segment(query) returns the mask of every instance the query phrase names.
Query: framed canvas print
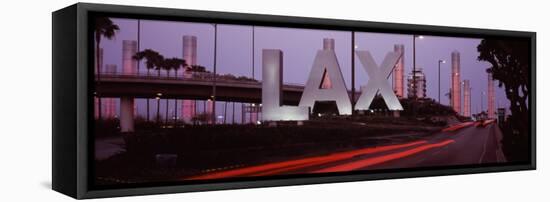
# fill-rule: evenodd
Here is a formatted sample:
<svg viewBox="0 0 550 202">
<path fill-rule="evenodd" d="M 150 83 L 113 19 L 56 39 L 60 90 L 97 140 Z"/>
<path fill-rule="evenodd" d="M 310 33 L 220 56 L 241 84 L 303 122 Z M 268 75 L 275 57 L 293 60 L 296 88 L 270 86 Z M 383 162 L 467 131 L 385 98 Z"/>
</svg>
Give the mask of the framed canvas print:
<svg viewBox="0 0 550 202">
<path fill-rule="evenodd" d="M 321 183 L 523 170 L 535 169 L 535 106 L 536 34 L 532 32 L 494 30 L 264 15 L 79 3 L 53 13 L 53 189 L 76 198 L 88 198 Z"/>
</svg>

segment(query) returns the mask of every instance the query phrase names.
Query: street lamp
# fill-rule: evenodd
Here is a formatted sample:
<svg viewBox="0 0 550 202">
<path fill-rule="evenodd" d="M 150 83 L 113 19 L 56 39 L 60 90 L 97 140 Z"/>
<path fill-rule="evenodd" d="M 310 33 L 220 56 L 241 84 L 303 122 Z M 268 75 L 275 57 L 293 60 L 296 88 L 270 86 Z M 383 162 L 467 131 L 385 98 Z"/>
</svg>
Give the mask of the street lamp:
<svg viewBox="0 0 550 202">
<path fill-rule="evenodd" d="M 252 60 L 252 79 L 255 79 L 255 27 L 253 24 L 252 29 L 252 58 L 251 56 Z M 252 103 L 251 107 L 255 107 L 255 105 L 256 104 Z"/>
<path fill-rule="evenodd" d="M 157 93 L 155 98 L 157 101 L 157 108 L 156 123 L 159 124 L 160 120 L 160 101 L 162 94 L 163 93 L 158 92 L 160 93 Z"/>
<path fill-rule="evenodd" d="M 439 59 L 441 60 L 438 60 L 438 101 L 440 105 L 441 103 L 440 92 L 441 88 L 440 83 L 441 85 L 440 72 L 441 65 L 443 62 L 443 64 L 447 61 L 443 60 Z"/>
<path fill-rule="evenodd" d="M 255 27 L 253 24 L 252 29 L 252 79 L 255 79 L 255 53 L 254 55 L 255 51 Z"/>
<path fill-rule="evenodd" d="M 355 52 L 357 48 L 358 50 L 358 46 L 355 42 L 355 33 L 353 30 L 351 33 L 351 92 L 352 90 L 351 97 L 351 102 L 352 112 L 352 116 L 355 115 Z"/>
<path fill-rule="evenodd" d="M 412 86 L 413 98 L 417 99 L 417 89 L 415 73 L 416 73 L 416 38 L 422 39 L 425 37 L 421 35 L 413 35 L 413 79 Z"/>
<path fill-rule="evenodd" d="M 469 90 L 469 95 L 470 93 L 469 98 L 469 109 L 468 109 L 470 117 L 471 117 L 472 113 L 471 107 L 472 103 L 471 101 L 472 99 L 471 93 L 472 91 L 472 87 L 470 87 Z"/>
<path fill-rule="evenodd" d="M 218 28 L 217 24 L 213 24 L 214 28 L 214 54 L 213 61 L 214 59 L 213 68 L 213 87 L 212 92 L 213 90 L 213 95 L 211 96 L 212 100 L 212 114 L 210 118 L 214 123 L 216 121 L 215 117 L 216 113 L 216 88 L 217 82 L 216 84 L 217 72 L 217 28 Z"/>
</svg>

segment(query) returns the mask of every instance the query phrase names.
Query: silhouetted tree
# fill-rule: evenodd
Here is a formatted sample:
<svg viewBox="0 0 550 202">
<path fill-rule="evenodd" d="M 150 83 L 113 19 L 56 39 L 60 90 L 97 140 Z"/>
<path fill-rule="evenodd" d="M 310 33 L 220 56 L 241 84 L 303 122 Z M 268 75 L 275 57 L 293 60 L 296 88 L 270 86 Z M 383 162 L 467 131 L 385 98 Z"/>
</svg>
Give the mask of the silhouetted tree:
<svg viewBox="0 0 550 202">
<path fill-rule="evenodd" d="M 196 65 L 192 65 L 188 67 L 188 71 L 195 72 L 208 72 L 204 66 Z"/>
<path fill-rule="evenodd" d="M 182 59 L 178 58 L 169 58 L 164 60 L 165 65 L 168 70 L 174 70 L 175 72 L 176 77 L 177 77 L 177 73 L 180 68 L 186 66 L 187 66 L 186 61 Z"/>
<path fill-rule="evenodd" d="M 530 95 L 529 82 L 529 43 L 528 41 L 505 39 L 507 40 L 493 39 L 483 39 L 477 48 L 479 52 L 478 60 L 489 62 L 492 66 L 486 70 L 488 73 L 492 73 L 494 79 L 499 81 L 499 87 L 504 86 L 507 98 L 510 102 L 510 108 L 514 125 L 514 129 L 523 135 L 527 135 L 529 126 L 527 122 L 529 118 L 529 109 L 528 100 Z"/>
<path fill-rule="evenodd" d="M 152 69 L 158 69 L 159 71 L 159 77 L 160 75 L 160 69 L 164 60 L 164 57 L 157 52 L 153 50 L 149 49 L 144 50 L 136 53 L 133 57 L 135 59 L 139 61 L 146 59 L 145 64 L 149 75 L 149 70 Z M 149 99 L 147 99 L 147 107 L 146 118 L 148 122 L 149 120 L 150 114 Z M 158 114 L 159 110 L 157 108 L 157 123 L 158 121 Z M 159 102 L 157 99 L 157 106 L 159 106 Z"/>
<path fill-rule="evenodd" d="M 483 39 L 477 48 L 479 52 L 478 60 L 490 62 L 491 67 L 487 69 L 487 73 L 492 73 L 494 79 L 499 82 L 499 87 L 504 86 L 507 99 L 510 101 L 510 108 L 511 114 L 510 119 L 505 122 L 502 127 L 503 135 L 503 149 L 508 161 L 523 161 L 528 160 L 530 148 L 528 142 L 528 137 L 530 125 L 528 121 L 530 114 L 529 107 L 530 91 L 529 70 L 530 66 L 529 49 L 529 41 L 525 40 L 501 39 Z"/>
<path fill-rule="evenodd" d="M 97 83 L 101 82 L 100 81 L 100 71 L 101 67 L 99 67 L 100 61 L 99 63 L 100 47 L 101 38 L 104 37 L 109 40 L 113 38 L 119 29 L 118 25 L 114 24 L 109 18 L 105 17 L 97 17 L 95 20 L 95 27 L 94 27 L 96 47 L 95 51 L 96 51 L 96 59 Z M 99 92 L 95 92 L 97 93 L 98 101 L 98 119 L 101 120 L 101 100 Z"/>
<path fill-rule="evenodd" d="M 145 64 L 148 71 L 151 69 L 158 70 L 158 76 L 160 76 L 160 71 L 164 64 L 163 65 L 164 60 L 164 57 L 156 51 L 155 51 L 151 49 L 146 49 L 137 53 L 132 57 L 137 60 L 141 60 L 145 59 L 146 60 Z"/>
<path fill-rule="evenodd" d="M 187 66 L 186 61 L 182 59 L 178 58 L 167 58 L 169 59 L 165 59 L 164 62 L 163 61 L 165 67 L 168 71 L 173 70 L 175 71 L 175 76 L 177 79 L 177 73 L 179 69 L 183 66 Z M 177 99 L 174 99 L 174 118 L 178 117 L 177 116 Z M 168 108 L 168 102 L 167 104 L 167 110 Z M 176 123 L 176 120 L 174 120 L 174 123 Z M 168 116 L 167 114 L 166 116 Z"/>
</svg>

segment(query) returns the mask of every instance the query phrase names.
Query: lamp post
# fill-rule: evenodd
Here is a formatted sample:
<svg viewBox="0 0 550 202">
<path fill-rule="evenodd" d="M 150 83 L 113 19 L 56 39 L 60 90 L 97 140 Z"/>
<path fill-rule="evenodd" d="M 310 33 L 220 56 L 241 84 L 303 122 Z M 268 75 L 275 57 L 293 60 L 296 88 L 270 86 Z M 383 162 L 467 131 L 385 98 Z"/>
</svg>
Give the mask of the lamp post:
<svg viewBox="0 0 550 202">
<path fill-rule="evenodd" d="M 212 100 L 212 112 L 211 119 L 213 122 L 214 125 L 216 121 L 216 89 L 217 69 L 217 28 L 217 24 L 213 24 L 214 28 L 214 55 L 213 60 L 214 58 L 213 69 L 213 87 L 212 92 L 213 90 L 213 95 L 211 96 Z"/>
<path fill-rule="evenodd" d="M 137 24 L 137 50 L 139 53 L 140 49 L 140 34 L 141 24 L 140 19 L 138 19 Z M 138 61 L 137 64 L 137 75 L 139 75 L 140 71 L 139 72 L 140 68 L 140 63 L 142 62 Z"/>
<path fill-rule="evenodd" d="M 440 96 L 441 86 L 440 71 L 442 62 L 444 65 L 445 61 L 446 60 L 440 60 L 442 59 L 438 60 L 438 101 L 440 105 L 441 103 L 441 98 Z"/>
<path fill-rule="evenodd" d="M 252 76 L 251 74 L 253 80 L 254 78 L 255 80 L 255 27 L 253 24 L 252 29 Z M 251 114 L 256 112 L 250 112 L 250 115 L 253 115 Z M 250 104 L 249 107 L 251 106 Z"/>
<path fill-rule="evenodd" d="M 471 108 L 472 102 L 471 103 L 472 98 L 471 94 L 472 90 L 472 87 L 470 87 L 469 90 L 470 94 L 469 99 L 470 106 L 469 104 L 469 113 L 470 117 L 471 117 L 473 113 L 472 112 Z"/>
<path fill-rule="evenodd" d="M 416 69 L 416 38 L 422 39 L 425 38 L 421 35 L 413 35 L 413 79 L 412 86 L 413 98 L 415 99 L 417 98 L 417 94 L 416 75 L 415 77 Z"/>
<path fill-rule="evenodd" d="M 160 93 L 157 93 L 155 98 L 157 101 L 157 105 L 156 124 L 158 125 L 160 122 L 160 98 L 162 95 L 162 93 L 158 92 Z"/>
<path fill-rule="evenodd" d="M 252 29 L 252 79 L 255 79 L 255 53 L 254 55 L 255 51 L 255 27 L 253 24 Z"/>
<path fill-rule="evenodd" d="M 351 33 L 351 57 L 351 92 L 352 90 L 351 97 L 352 111 L 352 115 L 355 115 L 355 49 L 357 49 L 357 45 L 355 43 L 355 33 L 353 30 Z"/>
</svg>

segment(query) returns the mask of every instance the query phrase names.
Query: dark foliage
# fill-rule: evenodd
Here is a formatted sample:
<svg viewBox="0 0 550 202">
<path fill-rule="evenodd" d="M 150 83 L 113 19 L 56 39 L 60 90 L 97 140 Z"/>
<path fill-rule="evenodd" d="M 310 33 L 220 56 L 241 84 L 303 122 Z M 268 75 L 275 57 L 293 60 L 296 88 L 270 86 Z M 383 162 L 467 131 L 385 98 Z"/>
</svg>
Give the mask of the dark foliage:
<svg viewBox="0 0 550 202">
<path fill-rule="evenodd" d="M 119 30 L 119 26 L 113 23 L 111 19 L 106 17 L 97 17 L 95 20 L 94 28 L 95 42 L 95 53 L 96 57 L 95 58 L 96 72 L 97 82 L 100 82 L 100 71 L 102 67 L 98 66 L 100 65 L 100 46 L 101 38 L 104 37 L 109 40 L 113 38 L 118 30 Z M 101 99 L 99 99 L 98 102 L 98 111 L 99 109 L 98 116 L 100 120 L 102 117 L 101 113 L 102 111 L 102 106 Z M 100 96 L 97 92 L 96 96 L 100 97 Z"/>
<path fill-rule="evenodd" d="M 146 49 L 144 50 L 136 53 L 133 57 L 134 59 L 139 61 L 140 60 L 145 59 L 146 61 L 145 63 L 148 70 L 149 69 L 159 70 L 159 75 L 160 73 L 160 69 L 164 66 L 163 61 L 164 63 L 164 57 L 156 51 L 155 51 L 151 49 Z"/>
<path fill-rule="evenodd" d="M 487 73 L 492 73 L 494 79 L 498 81 L 500 87 L 504 87 L 507 99 L 510 101 L 510 107 L 511 115 L 509 121 L 505 123 L 503 127 L 504 135 L 504 141 L 509 143 L 507 147 L 508 151 L 504 151 L 513 159 L 517 158 L 509 151 L 518 151 L 522 148 L 528 150 L 528 144 L 530 108 L 528 103 L 530 98 L 530 89 L 529 70 L 530 66 L 529 47 L 529 41 L 508 39 L 504 40 L 498 39 L 483 39 L 477 48 L 479 52 L 478 60 L 482 61 L 486 61 L 490 63 L 491 67 L 487 69 Z"/>
<path fill-rule="evenodd" d="M 95 123 L 94 127 L 95 135 L 96 133 L 95 138 L 102 137 L 120 136 L 120 123 L 118 119 L 102 119 L 100 120 L 96 120 Z"/>
<path fill-rule="evenodd" d="M 425 117 L 441 115 L 457 115 L 451 107 L 439 104 L 435 100 L 426 98 L 422 99 L 405 98 L 399 100 L 404 110 L 401 113 L 402 116 L 406 116 Z M 383 98 L 381 96 L 377 95 L 373 100 L 370 108 L 373 109 L 384 109 L 382 110 L 388 109 Z"/>
</svg>

